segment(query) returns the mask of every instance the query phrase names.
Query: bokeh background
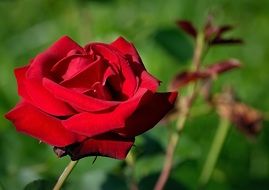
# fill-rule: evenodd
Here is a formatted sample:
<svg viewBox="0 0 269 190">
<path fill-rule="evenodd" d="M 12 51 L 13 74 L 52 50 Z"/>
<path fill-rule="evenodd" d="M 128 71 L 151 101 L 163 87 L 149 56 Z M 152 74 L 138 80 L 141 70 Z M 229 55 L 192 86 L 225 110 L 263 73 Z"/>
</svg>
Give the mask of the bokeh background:
<svg viewBox="0 0 269 190">
<path fill-rule="evenodd" d="M 82 45 L 92 41 L 112 42 L 117 36 L 123 36 L 134 43 L 138 50 L 148 71 L 163 81 L 161 90 L 166 90 L 167 86 L 173 75 L 189 66 L 193 45 L 193 41 L 176 27 L 175 21 L 179 19 L 186 19 L 201 27 L 209 13 L 214 15 L 216 24 L 233 24 L 236 28 L 230 35 L 244 39 L 244 45 L 217 47 L 211 50 L 205 60 L 208 64 L 218 60 L 233 57 L 241 60 L 243 64 L 242 69 L 225 74 L 215 82 L 214 90 L 219 91 L 222 85 L 230 85 L 234 87 L 239 98 L 243 101 L 264 112 L 265 116 L 264 128 L 259 136 L 254 140 L 250 140 L 233 127 L 230 131 L 207 189 L 243 189 L 269 189 L 269 131 L 268 127 L 269 105 L 269 0 L 242 0 L 238 1 L 224 0 L 131 0 L 80 0 L 76 1 L 68 0 L 0 0 L 0 153 L 0 190 L 23 189 L 29 182 L 39 179 L 45 179 L 53 184 L 69 161 L 68 157 L 58 159 L 48 145 L 40 144 L 36 140 L 16 132 L 14 127 L 2 116 L 18 101 L 17 89 L 13 71 L 15 67 L 24 65 L 39 52 L 46 48 L 64 34 L 68 35 Z M 166 189 L 195 189 L 200 172 L 218 123 L 217 113 L 203 111 L 206 107 L 197 105 L 193 110 L 198 112 L 188 121 L 175 155 L 175 163 Z M 130 170 L 123 161 L 119 161 L 108 158 L 99 158 L 92 165 L 93 158 L 89 157 L 81 160 L 69 179 L 65 189 L 96 190 L 128 189 Z M 136 147 L 137 157 L 134 174 L 140 189 L 151 190 L 161 168 L 169 131 L 161 122 L 156 128 L 137 138 Z"/>
</svg>

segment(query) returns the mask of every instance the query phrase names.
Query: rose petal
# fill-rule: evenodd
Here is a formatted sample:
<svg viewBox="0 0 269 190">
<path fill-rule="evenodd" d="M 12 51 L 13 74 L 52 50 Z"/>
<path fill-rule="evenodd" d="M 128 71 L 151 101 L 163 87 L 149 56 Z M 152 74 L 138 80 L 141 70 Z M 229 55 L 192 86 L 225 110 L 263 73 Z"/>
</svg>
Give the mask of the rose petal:
<svg viewBox="0 0 269 190">
<path fill-rule="evenodd" d="M 137 81 L 133 71 L 130 65 L 127 61 L 122 53 L 115 48 L 106 44 L 98 43 L 94 43 L 89 46 L 94 52 L 100 55 L 106 60 L 108 61 L 109 65 L 113 68 L 115 72 L 119 73 L 122 82 L 122 86 L 121 92 L 128 97 L 132 97 L 135 92 L 137 88 Z"/>
<path fill-rule="evenodd" d="M 11 121 L 15 126 L 17 130 L 40 140 L 51 145 L 56 146 L 66 146 L 82 140 L 84 137 L 75 134 L 67 130 L 62 126 L 61 121 L 51 116 L 46 114 L 25 101 L 24 101 L 16 105 L 17 106 L 4 116 Z"/>
<path fill-rule="evenodd" d="M 52 74 L 54 79 L 56 79 L 57 80 L 53 80 L 56 81 L 61 82 L 63 79 L 63 75 L 67 72 L 68 68 L 72 61 L 72 59 L 86 58 L 87 56 L 88 55 L 76 54 L 73 54 L 69 55 L 60 60 L 55 64 L 52 66 L 51 70 L 50 70 Z"/>
<path fill-rule="evenodd" d="M 105 73 L 107 66 L 106 64 L 102 62 L 101 58 L 99 57 L 95 62 L 91 63 L 86 67 L 85 68 L 80 70 L 76 75 L 71 78 L 68 79 L 61 82 L 60 85 L 67 87 L 67 88 L 76 89 L 80 92 L 82 92 L 89 89 L 95 82 L 103 82 L 103 76 Z"/>
<path fill-rule="evenodd" d="M 15 74 L 18 86 L 18 92 L 21 97 L 30 102 L 34 105 L 38 107 L 42 110 L 48 113 L 53 115 L 60 116 L 70 115 L 74 113 L 74 110 L 69 106 L 63 102 L 59 100 L 55 99 L 55 97 L 50 94 L 47 90 L 43 88 L 39 81 L 29 81 L 26 77 L 27 69 L 30 67 L 28 66 L 16 69 L 15 70 Z"/>
<path fill-rule="evenodd" d="M 127 61 L 122 59 L 120 62 L 122 63 L 121 65 L 122 81 L 122 94 L 126 95 L 128 97 L 132 97 L 137 89 L 138 85 L 138 82 L 136 77 L 130 66 Z"/>
<path fill-rule="evenodd" d="M 120 70 L 119 57 L 112 49 L 116 50 L 116 49 L 104 43 L 91 43 L 87 45 L 86 45 L 84 49 L 89 54 L 96 54 L 100 56 L 108 62 L 113 70 L 115 72 L 119 73 Z"/>
<path fill-rule="evenodd" d="M 142 65 L 143 65 L 140 57 L 136 49 L 133 44 L 127 41 L 122 37 L 117 38 L 114 42 L 113 41 L 110 45 L 117 48 L 123 55 L 126 55 L 130 57 L 131 56 L 133 62 L 136 62 L 141 64 Z"/>
<path fill-rule="evenodd" d="M 75 58 L 71 60 L 69 65 L 68 66 L 67 70 L 63 76 L 62 76 L 64 80 L 67 80 L 73 78 L 73 76 L 74 76 L 82 70 L 84 70 L 89 64 L 90 66 L 90 60 L 88 58 L 84 57 L 77 57 L 79 58 Z"/>
<path fill-rule="evenodd" d="M 107 79 L 113 77 L 111 76 L 116 76 L 116 73 L 111 69 L 113 68 L 109 67 L 105 70 L 102 81 L 102 85 L 105 85 L 107 81 Z M 119 89 L 120 91 L 120 88 L 116 88 Z M 118 82 L 120 82 L 119 80 Z"/>
<path fill-rule="evenodd" d="M 67 55 L 70 51 L 78 53 L 79 52 L 84 52 L 83 48 L 74 41 L 69 37 L 67 36 L 63 36 L 48 49 L 45 52 L 49 54 L 56 54 L 54 55 L 61 58 Z"/>
<path fill-rule="evenodd" d="M 75 113 L 74 109 L 73 109 L 68 105 L 64 102 L 60 100 L 55 98 L 49 91 L 45 89 L 39 81 L 33 81 L 25 80 L 25 85 L 27 89 L 28 93 L 31 98 L 31 100 L 32 104 L 38 107 L 43 111 L 48 113 L 52 115 L 58 116 L 62 116 L 71 115 Z"/>
<path fill-rule="evenodd" d="M 67 129 L 80 134 L 90 137 L 111 131 L 117 129 L 125 127 L 125 123 L 127 118 L 134 113 L 135 110 L 142 104 L 147 101 L 151 98 L 152 94 L 151 92 L 145 89 L 140 89 L 135 95 L 135 96 L 125 102 L 122 103 L 117 107 L 113 110 L 110 110 L 106 112 L 95 113 L 91 113 L 87 112 L 77 114 L 73 116 L 62 122 Z"/>
<path fill-rule="evenodd" d="M 31 78 L 39 79 L 45 77 L 49 77 L 51 68 L 55 64 L 60 60 L 66 56 L 67 56 L 68 52 L 69 52 L 74 49 L 82 52 L 83 48 L 78 45 L 78 44 L 68 37 L 66 36 L 65 36 L 61 38 L 56 42 L 49 48 L 41 54 L 37 55 L 31 64 L 27 74 L 28 77 Z"/>
<path fill-rule="evenodd" d="M 140 78 L 140 86 L 138 87 L 142 88 L 146 88 L 152 91 L 152 92 L 156 92 L 159 86 L 161 81 L 154 77 L 146 71 L 142 71 Z"/>
<path fill-rule="evenodd" d="M 139 83 L 138 87 L 143 88 L 145 88 L 151 90 L 152 92 L 156 92 L 159 86 L 161 81 L 156 78 L 146 71 L 145 68 L 138 64 L 132 64 L 132 67 L 134 72 L 139 79 Z"/>
<path fill-rule="evenodd" d="M 133 145 L 135 139 L 133 138 L 125 138 L 113 133 L 108 133 L 92 138 L 89 138 L 83 142 L 79 144 L 69 148 L 66 148 L 66 153 L 69 154 L 72 160 L 77 160 L 87 156 L 104 156 L 113 158 L 118 159 L 125 159 L 129 151 Z"/>
<path fill-rule="evenodd" d="M 30 100 L 31 99 L 28 93 L 24 83 L 27 70 L 28 70 L 29 66 L 24 66 L 26 67 L 21 67 L 14 70 L 14 72 L 17 82 L 18 90 L 18 94 L 28 100 Z"/>
<path fill-rule="evenodd" d="M 160 81 L 147 72 L 137 51 L 133 44 L 127 41 L 122 37 L 120 37 L 110 44 L 117 48 L 122 54 L 127 55 L 127 59 L 128 59 L 132 68 L 136 74 L 140 79 L 140 87 L 149 89 L 150 90 L 154 92 L 156 91 L 159 85 Z M 130 55 L 132 59 L 130 61 Z"/>
<path fill-rule="evenodd" d="M 157 93 L 153 95 L 148 102 L 137 109 L 134 114 L 133 114 L 127 119 L 126 123 L 126 127 L 116 130 L 116 132 L 127 137 L 133 137 L 143 133 L 156 125 L 173 107 L 177 97 L 177 92 L 170 92 L 168 93 Z"/>
<path fill-rule="evenodd" d="M 87 95 L 89 95 L 96 98 L 104 100 L 113 100 L 111 95 L 109 91 L 106 86 L 102 85 L 100 82 L 96 82 L 93 86 L 92 84 L 92 89 L 88 90 L 84 92 L 83 93 Z"/>
<path fill-rule="evenodd" d="M 118 105 L 120 103 L 116 101 L 108 101 L 102 100 L 92 97 L 79 93 L 71 89 L 66 88 L 48 79 L 44 78 L 43 80 L 43 84 L 46 89 L 52 93 L 53 93 L 53 95 L 61 100 L 66 102 L 76 108 L 87 111 L 91 112 L 100 111 L 112 108 Z"/>
<path fill-rule="evenodd" d="M 68 37 L 66 35 L 60 39 L 44 52 L 35 57 L 35 58 L 31 63 L 24 77 L 16 80 L 24 80 L 18 83 L 24 83 L 27 92 L 30 97 L 25 97 L 25 93 L 21 94 L 25 98 L 44 111 L 53 115 L 60 116 L 69 115 L 75 112 L 67 105 L 63 102 L 56 99 L 47 90 L 42 87 L 42 78 L 45 76 L 52 78 L 50 70 L 53 65 L 59 60 L 63 58 L 71 50 L 75 49 L 83 51 L 81 47 Z"/>
</svg>

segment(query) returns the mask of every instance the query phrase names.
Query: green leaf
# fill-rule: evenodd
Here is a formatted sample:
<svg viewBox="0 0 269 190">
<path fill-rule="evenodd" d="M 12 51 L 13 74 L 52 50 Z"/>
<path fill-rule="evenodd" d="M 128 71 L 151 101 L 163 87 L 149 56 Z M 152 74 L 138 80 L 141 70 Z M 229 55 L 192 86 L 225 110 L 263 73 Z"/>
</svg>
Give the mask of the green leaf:
<svg viewBox="0 0 269 190">
<path fill-rule="evenodd" d="M 54 185 L 55 184 L 50 181 L 42 179 L 38 179 L 40 180 L 36 180 L 28 184 L 24 189 L 25 190 L 51 190 L 53 187 Z"/>
<path fill-rule="evenodd" d="M 155 41 L 167 51 L 170 55 L 175 57 L 177 59 L 182 62 L 186 62 L 191 59 L 191 58 L 193 54 L 193 46 L 189 38 L 181 31 L 175 28 L 168 28 L 166 29 L 161 29 L 157 31 L 156 32 L 154 36 Z"/>
<path fill-rule="evenodd" d="M 150 157 L 145 157 L 141 158 L 136 161 L 135 170 L 135 177 L 138 179 L 144 178 L 144 177 L 149 175 L 152 173 L 157 173 L 161 171 L 163 164 L 163 158 L 164 154 L 157 154 L 159 155 L 154 155 Z"/>
<path fill-rule="evenodd" d="M 113 174 L 113 173 L 106 175 L 106 179 L 102 185 L 102 190 L 124 190 L 128 189 L 128 184 L 127 186 L 126 181 L 123 176 Z"/>
<path fill-rule="evenodd" d="M 0 181 L 0 190 L 4 190 L 4 187 Z"/>
<path fill-rule="evenodd" d="M 140 137 L 142 138 L 142 143 L 135 146 L 134 150 L 136 151 L 138 158 L 145 157 L 151 157 L 155 155 L 164 153 L 165 151 L 162 146 L 160 142 L 158 140 L 147 134 L 146 134 Z"/>
</svg>

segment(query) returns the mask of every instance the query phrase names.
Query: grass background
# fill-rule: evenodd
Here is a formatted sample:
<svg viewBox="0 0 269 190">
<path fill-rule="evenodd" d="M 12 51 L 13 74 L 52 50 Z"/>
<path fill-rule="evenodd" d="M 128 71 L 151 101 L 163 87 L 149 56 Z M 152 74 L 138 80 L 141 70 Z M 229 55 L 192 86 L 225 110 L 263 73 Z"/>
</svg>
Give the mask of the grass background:
<svg viewBox="0 0 269 190">
<path fill-rule="evenodd" d="M 51 0 L 0 0 L 0 115 L 6 113 L 18 100 L 17 89 L 13 71 L 15 67 L 24 65 L 39 52 L 46 48 L 64 34 L 68 35 L 82 45 L 92 41 L 112 42 L 117 36 L 123 36 L 135 44 L 144 62 L 148 71 L 163 81 L 161 90 L 165 90 L 168 83 L 174 74 L 188 66 L 190 52 L 193 46 L 192 40 L 181 34 L 169 47 L 180 51 L 171 52 L 164 48 L 164 42 L 169 41 L 169 35 L 165 37 L 164 31 L 176 31 L 175 21 L 179 19 L 188 19 L 200 27 L 209 13 L 215 15 L 215 22 L 219 24 L 231 24 L 237 27 L 231 35 L 243 38 L 245 42 L 243 46 L 223 47 L 217 47 L 211 50 L 206 58 L 205 62 L 210 63 L 222 59 L 233 57 L 240 59 L 243 63 L 243 68 L 221 76 L 215 84 L 215 90 L 219 91 L 223 84 L 234 86 L 241 100 L 265 112 L 268 120 L 269 94 L 268 88 L 269 84 L 269 23 L 269 1 L 265 0 L 256 1 L 250 0 L 231 1 L 227 0 L 196 0 L 127 0 L 80 0 L 76 1 L 66 0 L 55 1 Z M 68 162 L 69 158 L 57 159 L 49 146 L 40 143 L 36 140 L 18 133 L 7 120 L 0 116 L 0 189 L 21 189 L 30 182 L 37 179 L 45 179 L 52 182 L 57 179 L 60 173 Z M 233 128 L 230 132 L 225 144 L 219 161 L 207 189 L 269 189 L 269 132 L 267 119 L 264 123 L 264 129 L 255 141 L 249 141 L 237 130 Z M 198 177 L 219 120 L 215 113 L 210 112 L 193 118 L 188 121 L 179 146 L 176 152 L 174 168 L 167 189 L 178 187 L 185 189 L 195 189 Z M 70 189 L 128 189 L 128 171 L 123 162 L 106 158 L 100 158 L 92 165 L 93 158 L 86 158 L 81 160 L 65 188 Z M 137 138 L 137 151 L 141 153 L 136 164 L 135 175 L 141 189 L 151 189 L 161 168 L 169 131 L 160 123 L 156 128 Z M 188 52 L 184 47 L 189 47 Z"/>
</svg>

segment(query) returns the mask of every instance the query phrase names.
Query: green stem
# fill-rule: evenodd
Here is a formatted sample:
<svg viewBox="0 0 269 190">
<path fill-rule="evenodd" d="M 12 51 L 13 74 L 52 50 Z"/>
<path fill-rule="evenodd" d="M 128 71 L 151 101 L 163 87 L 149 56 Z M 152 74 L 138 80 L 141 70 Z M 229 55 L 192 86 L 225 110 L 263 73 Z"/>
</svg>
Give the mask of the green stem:
<svg viewBox="0 0 269 190">
<path fill-rule="evenodd" d="M 229 121 L 225 119 L 221 119 L 217 130 L 214 137 L 211 147 L 201 173 L 199 180 L 199 187 L 204 187 L 208 182 L 209 181 L 216 164 L 218 159 L 225 140 L 227 136 L 230 126 L 230 125 Z"/>
<path fill-rule="evenodd" d="M 126 160 L 125 160 L 131 171 L 130 182 L 130 188 L 128 189 L 133 190 L 138 190 L 138 186 L 134 175 L 135 167 L 135 156 L 132 150 L 131 150 L 127 156 Z"/>
<path fill-rule="evenodd" d="M 53 189 L 54 190 L 60 190 L 63 185 L 63 184 L 66 180 L 72 171 L 74 167 L 75 167 L 78 162 L 78 160 L 76 161 L 70 161 L 70 162 L 65 169 L 59 178 Z"/>
<path fill-rule="evenodd" d="M 176 130 L 172 134 L 169 139 L 169 141 L 167 147 L 165 158 L 162 170 L 158 179 L 155 185 L 154 190 L 163 190 L 168 179 L 172 168 L 173 163 L 174 153 L 178 143 L 180 134 L 182 133 L 183 129 L 191 108 L 194 101 L 197 95 L 197 90 L 198 88 L 196 82 L 194 85 L 189 87 L 188 93 L 186 97 L 181 99 L 182 100 L 178 102 L 179 104 L 177 105 L 180 111 L 177 121 L 176 126 Z M 196 45 L 193 58 L 191 70 L 198 71 L 200 67 L 201 61 L 201 57 L 203 52 L 204 44 L 204 35 L 202 31 L 201 33 L 199 33 L 196 39 Z"/>
<path fill-rule="evenodd" d="M 203 32 L 199 32 L 201 33 L 198 33 L 196 40 L 196 47 L 194 52 L 193 61 L 193 65 L 192 65 L 195 71 L 198 71 L 200 67 L 202 59 L 202 55 L 204 48 L 204 36 Z"/>
</svg>

